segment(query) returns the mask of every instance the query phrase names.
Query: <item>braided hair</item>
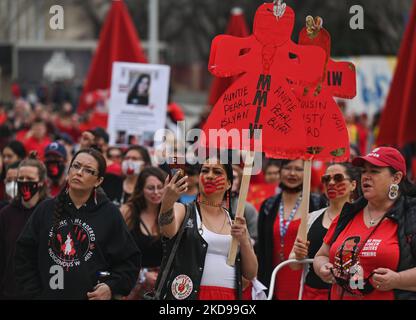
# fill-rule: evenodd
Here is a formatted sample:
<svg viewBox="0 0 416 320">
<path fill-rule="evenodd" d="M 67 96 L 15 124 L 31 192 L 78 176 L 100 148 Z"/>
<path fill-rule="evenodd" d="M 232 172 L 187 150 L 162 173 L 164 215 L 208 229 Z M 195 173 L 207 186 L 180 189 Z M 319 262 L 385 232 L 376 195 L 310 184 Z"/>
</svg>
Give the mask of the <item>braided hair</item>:
<svg viewBox="0 0 416 320">
<path fill-rule="evenodd" d="M 68 192 L 68 184 L 66 187 L 61 190 L 56 199 L 53 215 L 53 227 L 56 233 L 59 222 L 64 215 L 64 207 L 66 200 L 66 196 Z M 106 161 L 102 154 L 97 150 L 93 148 L 89 148 L 87 149 L 83 149 L 77 152 L 72 159 L 70 163 L 70 168 L 79 154 L 85 153 L 93 157 L 97 161 L 98 165 L 98 178 L 104 177 L 106 170 Z"/>
</svg>

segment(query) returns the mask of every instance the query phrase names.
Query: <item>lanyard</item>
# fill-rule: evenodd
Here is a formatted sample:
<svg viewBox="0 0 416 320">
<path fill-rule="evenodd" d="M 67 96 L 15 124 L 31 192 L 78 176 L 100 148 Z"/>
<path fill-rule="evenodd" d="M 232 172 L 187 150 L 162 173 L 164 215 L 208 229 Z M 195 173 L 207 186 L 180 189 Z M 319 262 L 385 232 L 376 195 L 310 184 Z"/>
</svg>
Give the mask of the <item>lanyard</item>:
<svg viewBox="0 0 416 320">
<path fill-rule="evenodd" d="M 290 213 L 289 217 L 286 221 L 286 223 L 285 224 L 284 217 L 284 207 L 283 194 L 280 202 L 278 211 L 279 215 L 280 243 L 281 243 L 280 254 L 281 261 L 284 261 L 284 254 L 283 250 L 284 246 L 284 238 L 288 230 L 289 226 L 295 215 L 300 205 L 302 199 L 302 195 L 299 196 L 296 202 L 294 207 Z"/>
</svg>

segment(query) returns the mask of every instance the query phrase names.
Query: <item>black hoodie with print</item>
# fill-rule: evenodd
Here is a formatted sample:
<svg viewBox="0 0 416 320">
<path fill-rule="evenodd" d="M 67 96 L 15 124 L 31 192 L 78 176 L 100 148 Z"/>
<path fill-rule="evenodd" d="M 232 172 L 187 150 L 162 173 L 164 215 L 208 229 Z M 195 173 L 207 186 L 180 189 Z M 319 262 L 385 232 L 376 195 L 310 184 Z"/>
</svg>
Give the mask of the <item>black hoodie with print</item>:
<svg viewBox="0 0 416 320">
<path fill-rule="evenodd" d="M 52 229 L 55 204 L 59 198 L 43 201 L 33 213 L 18 240 L 16 248 L 15 262 L 16 266 L 16 279 L 22 298 L 47 299 L 75 299 L 80 300 L 87 299 L 87 293 L 92 291 L 98 280 L 98 273 L 105 271 L 111 274 L 102 281 L 110 287 L 113 295 L 127 295 L 134 286 L 139 272 L 141 261 L 141 255 L 130 234 L 119 210 L 108 199 L 103 192 L 97 192 L 96 200 L 92 195 L 87 202 L 78 209 L 73 204 L 69 196 L 65 193 L 64 212 L 59 222 L 57 230 Z"/>
</svg>

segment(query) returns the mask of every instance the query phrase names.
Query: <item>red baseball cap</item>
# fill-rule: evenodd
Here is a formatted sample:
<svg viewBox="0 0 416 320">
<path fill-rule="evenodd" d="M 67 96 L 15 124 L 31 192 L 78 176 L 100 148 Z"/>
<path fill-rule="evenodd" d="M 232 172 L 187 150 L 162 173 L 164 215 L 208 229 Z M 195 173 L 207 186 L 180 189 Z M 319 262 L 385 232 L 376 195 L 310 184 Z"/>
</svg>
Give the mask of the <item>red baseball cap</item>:
<svg viewBox="0 0 416 320">
<path fill-rule="evenodd" d="M 405 160 L 403 156 L 397 149 L 390 147 L 378 147 L 365 156 L 361 157 L 357 157 L 353 159 L 352 164 L 355 166 L 362 167 L 366 161 L 376 166 L 383 167 L 391 167 L 398 171 L 402 171 L 405 176 L 406 174 L 406 165 Z"/>
</svg>

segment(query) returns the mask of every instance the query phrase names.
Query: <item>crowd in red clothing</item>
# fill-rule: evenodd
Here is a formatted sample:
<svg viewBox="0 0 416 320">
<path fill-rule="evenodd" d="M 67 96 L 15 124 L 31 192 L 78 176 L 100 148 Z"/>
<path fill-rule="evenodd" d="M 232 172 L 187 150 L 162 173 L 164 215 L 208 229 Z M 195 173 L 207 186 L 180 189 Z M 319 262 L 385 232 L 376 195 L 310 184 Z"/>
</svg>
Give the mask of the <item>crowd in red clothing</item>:
<svg viewBox="0 0 416 320">
<path fill-rule="evenodd" d="M 109 145 L 109 136 L 105 129 L 106 115 L 98 112 L 91 112 L 81 117 L 73 111 L 73 107 L 68 101 L 55 110 L 51 105 L 31 104 L 23 99 L 16 99 L 12 106 L 0 105 L 0 134 L 1 162 L 0 205 L 4 210 L 0 210 L 0 228 L 4 231 L 11 212 L 15 215 L 20 210 L 26 214 L 14 225 L 13 234 L 0 233 L 0 255 L 7 251 L 7 259 L 12 259 L 13 248 L 5 247 L 16 242 L 19 234 L 30 214 L 45 197 L 57 197 L 67 186 L 67 177 L 75 152 L 92 148 L 100 151 L 107 164 L 104 181 L 101 186 L 110 201 L 119 207 L 134 239 L 142 252 L 148 252 L 149 256 L 137 277 L 137 283 L 133 291 L 124 298 L 143 299 L 143 288 L 153 289 L 161 264 L 162 254 L 155 254 L 155 250 L 162 250 L 160 234 L 154 224 L 163 198 L 161 194 L 166 174 L 170 172 L 169 167 L 157 166 L 152 150 L 135 145 L 124 148 Z M 292 256 L 295 247 L 306 251 L 309 244 L 298 241 L 297 234 L 300 223 L 298 207 L 302 196 L 303 162 L 299 160 L 264 159 L 263 171 L 252 179 L 245 209 L 245 218 L 252 243 L 255 248 L 259 266 L 258 279 L 268 287 L 272 269 Z M 347 169 L 338 168 L 336 174 L 330 164 L 315 161 L 312 173 L 312 189 L 310 210 L 321 214 L 329 232 L 325 238 L 320 234 L 320 241 L 332 249 L 326 253 L 333 264 L 339 247 L 344 246 L 348 233 L 337 238 L 337 242 L 331 242 L 339 218 L 329 221 L 321 210 L 331 204 L 330 187 L 337 188 L 347 180 L 359 182 Z M 303 270 L 295 270 L 285 267 L 279 275 L 273 293 L 276 299 L 297 299 Z M 356 123 L 347 118 L 351 140 L 351 154 L 356 156 L 367 152 L 369 131 L 366 126 L 366 117 L 362 116 Z M 198 170 L 191 166 L 186 168 L 186 173 L 189 177 L 189 190 L 181 195 L 178 202 L 189 203 L 199 198 Z M 39 168 L 37 181 L 20 181 L 21 164 Z M 185 119 L 180 106 L 172 102 L 167 109 L 173 122 Z M 380 229 L 387 228 L 390 239 L 369 239 L 373 241 L 391 241 L 401 229 L 388 221 Z M 242 288 L 246 298 L 255 297 L 254 289 L 259 283 L 245 280 Z M 0 290 L 0 298 L 15 298 L 19 294 L 9 280 L 7 291 Z M 390 289 L 386 294 L 375 292 L 370 297 L 377 299 L 391 299 L 396 297 Z M 406 176 L 404 160 L 395 154 L 400 161 L 400 167 L 391 167 L 402 173 L 402 178 Z M 354 231 L 364 230 L 360 220 L 354 220 L 349 228 Z M 0 280 L 10 277 L 10 270 L 0 265 Z M 392 243 L 389 247 L 388 257 L 398 252 L 398 243 Z M 236 202 L 238 198 L 238 189 L 233 188 L 229 198 Z M 313 297 L 321 288 L 309 288 L 306 297 Z M 383 274 L 380 270 L 373 283 L 382 283 Z M 356 217 L 361 220 L 365 219 L 366 211 L 361 210 Z M 324 277 L 320 270 L 315 270 L 315 277 Z M 241 179 L 236 168 L 233 179 Z M 149 214 L 149 207 L 152 215 L 150 220 L 141 214 Z M 394 269 L 393 265 L 382 262 L 383 266 Z M 350 202 L 349 194 L 344 194 L 345 202 Z M 41 189 L 45 192 L 40 196 L 33 198 Z M 332 298 L 340 298 L 339 293 L 333 292 Z M 316 278 L 311 285 L 321 282 Z M 21 196 L 22 203 L 14 201 Z M 24 163 L 29 154 L 31 160 Z M 295 249 L 297 257 L 302 255 Z M 399 261 L 395 254 L 395 265 Z M 381 265 L 377 261 L 376 270 Z M 320 298 L 327 294 L 319 293 Z M 386 166 L 391 164 L 386 160 Z"/>
</svg>

